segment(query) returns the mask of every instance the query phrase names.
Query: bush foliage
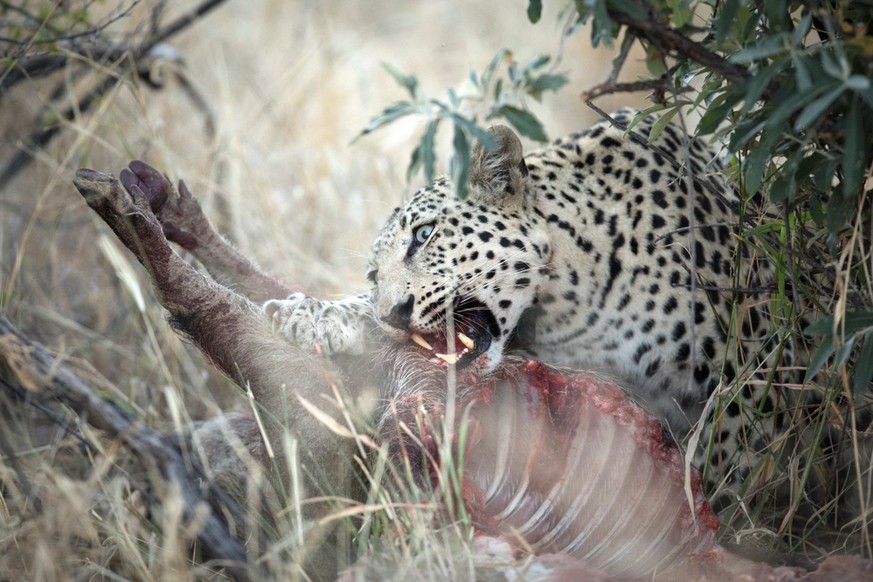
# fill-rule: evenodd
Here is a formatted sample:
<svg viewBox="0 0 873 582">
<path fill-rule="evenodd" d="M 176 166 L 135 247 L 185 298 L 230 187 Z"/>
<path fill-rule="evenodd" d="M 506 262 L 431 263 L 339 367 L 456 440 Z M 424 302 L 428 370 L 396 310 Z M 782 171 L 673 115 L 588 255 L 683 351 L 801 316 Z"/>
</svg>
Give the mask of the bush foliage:
<svg viewBox="0 0 873 582">
<path fill-rule="evenodd" d="M 649 140 L 673 120 L 722 150 L 730 183 L 741 195 L 739 243 L 774 266 L 775 277 L 767 289 L 779 345 L 789 341 L 806 344 L 812 353 L 802 389 L 817 403 L 803 413 L 815 436 L 807 441 L 801 423 L 788 430 L 802 445 L 775 444 L 770 453 L 775 457 L 787 452 L 797 468 L 791 478 L 773 471 L 763 459 L 740 491 L 742 497 L 758 496 L 757 510 L 750 523 L 766 524 L 802 546 L 822 523 L 816 518 L 794 530 L 791 523 L 801 505 L 810 504 L 815 475 L 835 489 L 811 504 L 820 518 L 836 517 L 847 498 L 832 471 L 832 450 L 852 451 L 855 477 L 868 479 L 872 469 L 861 446 L 864 427 L 856 421 L 869 415 L 873 369 L 873 225 L 870 201 L 873 122 L 873 3 L 840 1 L 656 0 L 578 0 L 561 13 L 566 22 L 561 35 L 590 31 L 592 45 L 617 45 L 619 50 L 609 77 L 583 94 L 590 106 L 604 115 L 594 103 L 600 96 L 647 90 L 651 104 L 639 115 L 660 114 Z M 422 167 L 428 180 L 435 170 L 434 140 L 436 125 L 447 118 L 453 125 L 453 147 L 450 171 L 462 198 L 470 140 L 484 138 L 483 126 L 502 118 L 526 137 L 545 142 L 545 131 L 533 115 L 525 112 L 525 100 L 565 86 L 568 77 L 544 66 L 557 59 L 543 55 L 526 67 L 512 61 L 512 53 L 503 49 L 481 74 L 471 72 L 463 93 L 451 88 L 446 102 L 424 96 L 415 77 L 388 70 L 408 91 L 411 99 L 395 103 L 372 121 L 365 133 L 412 113 L 428 119 L 408 169 L 411 173 Z M 621 80 L 625 63 L 632 50 L 643 50 L 649 75 L 630 81 Z M 778 509 L 768 518 L 762 514 L 763 502 L 786 484 L 791 491 L 790 507 Z M 542 0 L 528 0 L 527 17 L 535 25 L 542 17 Z M 870 551 L 865 517 L 843 531 L 853 530 Z M 742 500 L 725 514 L 729 529 L 746 511 Z M 745 388 L 737 385 L 716 405 L 725 409 Z M 860 502 L 860 516 L 869 500 L 855 491 L 848 496 L 849 506 Z M 753 425 L 768 415 L 763 410 L 744 412 Z M 825 426 L 843 431 L 834 449 Z M 500 78 L 503 63 L 509 83 Z M 749 284 L 737 278 L 737 290 Z M 776 385 L 774 368 L 769 381 Z"/>
<path fill-rule="evenodd" d="M 592 106 L 603 95 L 634 91 L 650 92 L 652 105 L 644 113 L 661 114 L 663 122 L 681 121 L 703 138 L 723 145 L 730 178 L 747 202 L 748 219 L 739 237 L 778 267 L 771 295 L 783 321 L 796 322 L 798 299 L 818 306 L 818 322 L 806 329 L 795 323 L 778 333 L 788 335 L 806 332 L 816 346 L 807 379 L 823 397 L 813 429 L 817 439 L 827 427 L 841 424 L 853 444 L 862 430 L 840 414 L 868 403 L 873 365 L 873 267 L 870 189 L 873 92 L 871 81 L 873 2 L 833 1 L 580 0 L 565 5 L 560 35 L 591 33 L 591 44 L 618 47 L 612 75 L 585 94 Z M 176 57 L 152 50 L 223 2 L 207 0 L 169 22 L 172 3 L 131 0 L 111 3 L 77 0 L 69 2 L 0 2 L 0 99 L 15 104 L 13 92 L 34 81 L 44 83 L 46 98 L 34 99 L 34 123 L 11 157 L 0 164 L 0 185 L 8 233 L 16 213 L 29 216 L 31 206 L 11 202 L 12 179 L 35 158 L 57 155 L 73 165 L 102 148 L 112 157 L 154 155 L 154 148 L 179 153 L 187 166 L 206 140 L 195 136 L 174 151 L 150 133 L 170 134 L 173 125 L 195 135 L 178 101 L 169 125 L 149 130 L 145 138 L 119 137 L 120 146 L 101 144 L 87 120 L 102 116 L 115 134 L 134 133 L 120 107 L 107 114 L 101 107 L 133 94 L 137 123 L 152 124 L 140 110 L 159 101 L 144 88 L 160 86 L 159 64 Z M 44 488 L 36 498 L 22 469 L 20 488 L 4 450 L 0 565 L 60 578 L 70 567 L 137 578 L 167 572 L 173 577 L 192 569 L 186 543 L 174 545 L 139 513 L 133 496 L 123 494 L 127 459 L 110 448 L 107 458 L 67 446 L 56 460 L 56 448 L 30 446 L 27 453 L 43 464 L 29 478 Z M 162 322 L 163 310 L 154 302 L 127 311 L 113 284 L 119 276 L 95 277 L 103 255 L 92 257 L 77 244 L 51 255 L 51 285 L 18 274 L 20 264 L 38 263 L 26 234 L 14 245 L 6 244 L 0 306 L 7 313 L 36 320 L 43 302 L 51 306 L 51 330 L 58 329 L 58 351 L 79 354 L 127 388 L 111 393 L 147 421 L 166 420 L 177 399 L 201 414 L 222 408 L 207 393 L 225 384 L 204 378 L 205 363 L 183 349 Z M 437 131 L 448 131 L 453 151 L 448 170 L 463 185 L 473 141 L 490 141 L 483 127 L 501 118 L 530 140 L 545 141 L 547 132 L 527 107 L 551 91 L 566 90 L 571 72 L 560 71 L 560 55 L 545 55 L 520 64 L 509 49 L 501 52 L 440 99 L 426 94 L 415 75 L 384 66 L 406 94 L 371 121 L 364 135 L 404 117 L 421 116 L 423 130 L 407 170 L 431 178 L 437 169 Z M 776 533 L 814 557 L 838 547 L 873 555 L 865 503 L 851 518 L 838 520 L 836 504 L 822 500 L 803 529 L 792 529 L 789 511 L 766 521 L 741 499 L 737 518 L 726 529 Z M 246 175 L 246 204 L 263 209 L 256 228 L 285 217 L 266 193 L 258 207 L 253 182 L 300 181 L 321 169 L 295 149 L 245 158 L 248 148 L 221 150 L 236 175 Z M 273 114 L 248 117 L 243 105 L 224 108 L 256 127 L 277 126 L 282 146 L 315 98 L 302 89 L 289 106 L 275 87 L 264 98 L 295 111 L 294 123 L 278 124 Z M 803 482 L 827 462 L 817 441 L 798 449 L 790 479 L 792 510 L 810 501 Z M 358 167 L 345 161 L 335 194 L 308 197 L 335 213 L 375 167 L 369 160 Z M 75 223 L 65 214 L 32 211 L 36 227 L 57 228 L 57 242 L 93 236 L 91 215 Z M 385 523 L 371 528 L 407 532 L 431 529 L 433 516 L 413 513 L 404 525 L 386 500 Z M 310 84 L 294 80 L 300 87 L 327 86 L 325 75 L 352 77 L 332 59 L 312 61 Z M 94 287 L 65 283 L 82 303 L 57 303 L 59 272 L 96 280 Z M 625 62 L 640 47 L 646 58 L 648 77 L 626 80 Z M 399 535 L 405 553 L 441 558 L 424 535 L 408 543 Z M 27 414 L 3 424 L 0 438 L 33 429 Z M 64 131 L 88 137 L 87 145 L 47 147 Z M 198 106 L 220 100 L 220 94 L 197 95 L 180 74 L 178 83 Z M 535 26 L 544 13 L 542 0 L 528 0 L 527 17 Z M 61 423 L 97 442 L 82 420 L 73 415 Z M 276 159 L 287 160 L 303 158 L 293 173 L 275 173 Z M 64 464 L 85 467 L 89 480 L 67 479 Z M 34 198 L 37 208 L 47 199 L 66 205 L 53 186 Z M 825 539 L 824 524 L 855 538 Z M 322 224 L 298 204 L 299 223 Z M 131 508 L 148 535 L 126 525 Z M 121 34 L 109 27 L 130 20 L 140 23 Z M 858 455 L 857 474 L 870 472 L 869 458 Z M 273 551 L 280 572 L 297 567 Z M 32 497 L 57 511 L 30 511 Z M 367 528 L 354 542 L 363 548 L 371 542 Z M 354 85 L 336 84 L 341 95 L 354 94 Z M 367 193 L 391 190 L 387 180 Z M 323 193 L 313 180 L 305 190 Z M 65 305 L 100 307 L 92 312 Z M 335 237 L 326 248 L 342 247 Z M 120 343 L 106 348 L 108 336 Z M 51 554 L 52 560 L 28 559 Z"/>
<path fill-rule="evenodd" d="M 574 34 L 590 23 L 591 44 L 622 45 L 610 78 L 587 93 L 590 98 L 630 91 L 651 90 L 652 105 L 640 114 L 662 114 L 655 132 L 679 115 L 697 114 L 696 135 L 723 145 L 730 160 L 733 184 L 749 201 L 764 198 L 775 211 L 753 224 L 760 232 L 772 232 L 774 246 L 764 250 L 780 269 L 776 299 L 790 304 L 802 293 L 828 315 L 805 332 L 820 339 L 806 379 L 811 379 L 829 362 L 837 369 L 848 364 L 854 396 L 868 393 L 873 372 L 873 288 L 871 284 L 869 177 L 873 160 L 873 39 L 868 28 L 873 22 L 873 3 L 840 1 L 771 2 L 670 0 L 647 2 L 632 0 L 577 0 L 573 5 L 564 34 Z M 471 139 L 491 142 L 480 123 L 504 119 L 526 137 L 546 142 L 546 133 L 537 119 L 523 108 L 525 96 L 539 100 L 544 91 L 558 90 L 568 82 L 566 76 L 544 68 L 551 58 L 543 55 L 524 67 L 513 61 L 511 51 L 501 50 L 480 75 L 471 71 L 464 91 L 449 89 L 445 102 L 424 95 L 416 78 L 385 65 L 396 81 L 406 88 L 411 99 L 392 104 L 367 127 L 364 134 L 412 113 L 427 117 L 426 127 L 408 165 L 410 175 L 422 167 L 428 181 L 434 176 L 436 127 L 444 119 L 452 123 L 454 148 L 449 170 L 463 197 Z M 632 82 L 617 82 L 630 48 L 637 43 L 644 49 L 650 78 Z M 542 0 L 529 0 L 527 17 L 536 24 L 542 15 Z M 826 305 L 839 296 L 837 314 Z M 508 82 L 496 74 L 504 63 Z"/>
</svg>

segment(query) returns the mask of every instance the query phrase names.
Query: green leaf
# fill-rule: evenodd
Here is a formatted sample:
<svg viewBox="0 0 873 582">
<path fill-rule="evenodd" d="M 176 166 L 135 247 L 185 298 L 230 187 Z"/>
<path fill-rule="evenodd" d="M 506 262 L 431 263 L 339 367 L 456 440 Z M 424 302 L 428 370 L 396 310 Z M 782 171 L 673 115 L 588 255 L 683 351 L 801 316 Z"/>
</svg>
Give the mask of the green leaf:
<svg viewBox="0 0 873 582">
<path fill-rule="evenodd" d="M 675 116 L 679 110 L 678 108 L 672 108 L 664 113 L 651 127 L 648 138 L 648 143 L 653 143 L 658 137 L 663 130 Z"/>
<path fill-rule="evenodd" d="M 800 91 L 805 91 L 812 87 L 813 83 L 806 63 L 806 59 L 801 57 L 799 53 L 792 53 L 791 58 L 791 62 L 795 72 L 795 80 Z"/>
<path fill-rule="evenodd" d="M 833 332 L 833 316 L 830 316 L 808 325 L 804 330 L 804 334 L 808 336 L 818 336 L 831 335 Z"/>
<path fill-rule="evenodd" d="M 760 121 L 752 117 L 747 117 L 746 119 L 736 124 L 731 133 L 731 138 L 728 147 L 730 151 L 737 152 L 746 145 L 759 134 L 765 125 L 765 121 Z"/>
<path fill-rule="evenodd" d="M 452 108 L 456 109 L 460 106 L 460 102 L 457 93 L 453 87 L 449 87 L 447 91 L 448 100 Z"/>
<path fill-rule="evenodd" d="M 421 153 L 421 159 L 424 167 L 425 177 L 428 183 L 433 181 L 435 170 L 435 162 L 436 158 L 435 151 L 435 133 L 440 120 L 438 118 L 431 121 L 427 124 L 419 146 Z"/>
<path fill-rule="evenodd" d="M 528 89 L 529 94 L 534 98 L 540 100 L 541 94 L 546 91 L 555 91 L 567 84 L 568 80 L 566 76 L 562 74 L 544 74 L 535 78 Z"/>
<path fill-rule="evenodd" d="M 698 123 L 697 131 L 699 135 L 709 135 L 715 132 L 719 128 L 721 124 L 727 120 L 728 116 L 732 110 L 734 103 L 728 99 L 728 94 L 720 94 L 712 102 L 708 104 L 706 111 Z"/>
<path fill-rule="evenodd" d="M 493 96 L 495 102 L 500 101 L 500 97 L 502 93 L 503 85 L 503 79 L 501 78 L 496 81 L 494 89 Z"/>
<path fill-rule="evenodd" d="M 860 310 L 858 311 L 847 311 L 844 318 L 844 325 L 846 335 L 856 334 L 862 331 L 866 332 L 871 328 L 873 328 L 873 311 Z"/>
<path fill-rule="evenodd" d="M 632 18 L 638 20 L 645 20 L 649 18 L 649 14 L 640 4 L 640 3 L 633 0 L 608 0 L 607 4 L 611 8 L 628 15 Z M 689 0 L 680 0 L 686 3 Z"/>
<path fill-rule="evenodd" d="M 453 146 L 454 151 L 450 164 L 450 171 L 455 187 L 457 197 L 462 200 L 466 198 L 468 188 L 470 163 L 470 144 L 465 133 L 463 127 L 459 124 L 454 125 Z"/>
<path fill-rule="evenodd" d="M 507 68 L 507 74 L 511 83 L 516 86 L 521 80 L 521 75 L 518 70 L 518 66 L 515 61 L 511 61 Z"/>
<path fill-rule="evenodd" d="M 781 137 L 781 133 L 777 130 L 769 130 L 761 132 L 761 137 L 758 144 L 750 148 L 748 154 L 743 161 L 743 176 L 745 181 L 743 186 L 747 194 L 752 194 L 756 193 L 765 179 L 764 174 L 767 165 L 771 162 L 774 155 L 774 146 Z"/>
<path fill-rule="evenodd" d="M 835 86 L 835 82 L 830 82 L 824 85 L 816 86 L 807 91 L 797 91 L 790 95 L 786 98 L 779 101 L 774 100 L 774 108 L 766 118 L 766 126 L 774 128 L 780 126 L 785 122 L 805 103 L 812 100 L 817 96 L 831 89 Z"/>
<path fill-rule="evenodd" d="M 593 11 L 594 3 L 589 0 L 575 0 L 574 4 L 578 15 L 577 25 L 584 25 Z"/>
<path fill-rule="evenodd" d="M 546 65 L 551 59 L 551 57 L 547 55 L 539 55 L 532 60 L 527 66 L 525 66 L 522 72 L 526 75 L 531 73 L 536 70 Z"/>
<path fill-rule="evenodd" d="M 661 103 L 655 103 L 642 110 L 637 113 L 628 125 L 625 131 L 630 131 L 640 123 L 648 118 L 652 114 L 666 109 L 668 105 Z"/>
<path fill-rule="evenodd" d="M 404 116 L 412 114 L 417 112 L 417 108 L 412 103 L 406 102 L 395 102 L 384 109 L 382 113 L 371 120 L 364 130 L 360 133 L 358 137 L 368 134 L 375 130 Z"/>
<path fill-rule="evenodd" d="M 509 123 L 519 131 L 522 135 L 540 142 L 544 142 L 549 141 L 542 125 L 531 113 L 509 105 L 504 105 L 496 112 L 506 118 Z"/>
<path fill-rule="evenodd" d="M 411 155 L 409 164 L 407 168 L 406 177 L 407 181 L 410 181 L 412 177 L 422 165 L 422 159 L 421 144 L 417 145 Z"/>
<path fill-rule="evenodd" d="M 822 52 L 820 61 L 824 71 L 835 80 L 842 80 L 847 76 L 848 66 L 844 58 L 835 57 L 832 52 Z"/>
<path fill-rule="evenodd" d="M 762 3 L 762 7 L 772 30 L 777 31 L 785 30 L 788 28 L 789 16 L 785 0 L 768 0 Z"/>
<path fill-rule="evenodd" d="M 873 87 L 863 90 L 856 90 L 856 93 L 863 98 L 866 103 L 868 108 L 873 108 Z"/>
<path fill-rule="evenodd" d="M 728 61 L 739 64 L 747 64 L 759 60 L 767 58 L 784 53 L 786 49 L 781 37 L 777 35 L 775 36 L 765 36 L 756 44 L 739 51 L 730 56 Z"/>
<path fill-rule="evenodd" d="M 742 3 L 738 12 L 737 35 L 743 46 L 750 43 L 757 39 L 759 35 L 758 25 L 763 18 L 763 14 L 756 3 L 746 1 Z"/>
<path fill-rule="evenodd" d="M 512 56 L 512 53 L 506 49 L 500 49 L 492 59 L 481 75 L 481 84 L 484 90 L 489 86 L 496 70 L 500 63 Z"/>
<path fill-rule="evenodd" d="M 593 18 L 591 30 L 591 37 L 592 45 L 595 49 L 601 42 L 606 46 L 609 47 L 613 38 L 613 23 L 609 16 L 607 6 L 607 0 L 584 0 L 581 2 L 577 0 L 576 4 L 577 8 L 581 4 L 593 5 L 592 10 Z"/>
<path fill-rule="evenodd" d="M 845 90 L 845 86 L 837 86 L 805 107 L 795 120 L 794 127 L 794 131 L 801 131 L 824 115 L 826 111 L 834 101 L 842 95 Z"/>
<path fill-rule="evenodd" d="M 811 359 L 804 378 L 804 383 L 810 382 L 834 353 L 834 344 L 832 336 L 826 336 L 815 351 Z"/>
<path fill-rule="evenodd" d="M 542 11 L 542 5 L 540 0 L 529 0 L 527 12 L 527 15 L 531 23 L 536 24 L 540 20 Z"/>
<path fill-rule="evenodd" d="M 390 63 L 384 62 L 383 61 L 382 66 L 394 79 L 397 83 L 406 88 L 413 100 L 417 98 L 418 81 L 414 75 L 406 75 Z"/>
<path fill-rule="evenodd" d="M 826 224 L 828 231 L 834 234 L 840 233 L 848 224 L 853 214 L 854 209 L 850 199 L 847 200 L 844 195 L 842 189 L 831 190 L 831 197 L 828 201 L 826 219 Z"/>
<path fill-rule="evenodd" d="M 764 180 L 764 174 L 766 166 L 773 156 L 768 149 L 759 146 L 751 150 L 750 154 L 743 160 L 743 175 L 744 181 L 743 186 L 745 193 L 750 195 L 757 193 Z"/>
<path fill-rule="evenodd" d="M 726 0 L 721 6 L 717 14 L 716 23 L 716 38 L 718 43 L 721 43 L 726 37 L 728 33 L 734 26 L 737 14 L 740 4 L 739 0 Z"/>
<path fill-rule="evenodd" d="M 815 188 L 821 192 L 827 192 L 831 187 L 838 162 L 837 158 L 831 158 L 819 165 L 813 174 L 813 184 Z"/>
<path fill-rule="evenodd" d="M 472 135 L 474 139 L 490 150 L 497 148 L 497 143 L 491 135 L 486 129 L 479 126 L 475 123 L 459 114 L 452 112 L 447 115 L 456 126 L 462 128 L 467 134 Z"/>
<path fill-rule="evenodd" d="M 860 310 L 856 311 L 847 311 L 844 315 L 841 328 L 843 329 L 846 337 L 860 333 L 858 332 L 868 333 L 873 327 L 873 311 L 865 310 Z M 804 331 L 805 334 L 810 336 L 827 335 L 832 335 L 833 331 L 834 319 L 832 315 L 826 318 L 811 324 Z"/>
<path fill-rule="evenodd" d="M 811 27 L 812 21 L 811 13 L 806 12 L 797 23 L 794 27 L 791 38 L 792 46 L 802 48 Z"/>
<path fill-rule="evenodd" d="M 847 362 L 855 345 L 857 336 L 854 335 L 850 337 L 847 337 L 845 342 L 836 350 L 834 364 L 837 366 L 841 366 Z"/>
<path fill-rule="evenodd" d="M 858 360 L 854 370 L 853 387 L 853 393 L 857 396 L 861 396 L 870 390 L 870 384 L 873 379 L 873 334 L 869 333 L 864 336 Z"/>
<path fill-rule="evenodd" d="M 689 5 L 689 0 L 668 0 L 666 2 L 673 14 L 672 20 L 675 27 L 678 28 L 682 28 L 691 21 L 693 17 L 693 13 Z"/>
<path fill-rule="evenodd" d="M 652 45 L 646 47 L 646 60 L 645 60 L 647 69 L 653 77 L 661 77 L 666 74 L 667 69 L 664 54 L 656 47 Z"/>
<path fill-rule="evenodd" d="M 747 113 L 753 109 L 774 76 L 783 71 L 783 66 L 780 62 L 765 67 L 749 78 L 736 92 L 741 92 L 744 103 L 740 113 L 744 114 Z"/>
<path fill-rule="evenodd" d="M 810 215 L 818 228 L 822 228 L 825 223 L 825 214 L 819 197 L 814 195 L 809 199 L 809 207 Z"/>
<path fill-rule="evenodd" d="M 863 121 L 861 117 L 861 108 L 856 97 L 852 102 L 845 122 L 846 134 L 842 164 L 843 176 L 842 187 L 844 201 L 849 202 L 856 198 L 860 189 L 865 157 L 865 147 L 863 141 Z"/>
<path fill-rule="evenodd" d="M 479 92 L 481 92 L 482 88 L 480 85 L 479 77 L 477 75 L 474 70 L 470 70 L 467 79 L 470 84 Z"/>
<path fill-rule="evenodd" d="M 773 202 L 780 203 L 786 200 L 793 202 L 796 193 L 798 189 L 797 185 L 798 169 L 805 153 L 803 149 L 797 147 L 788 157 L 784 163 L 780 167 L 776 178 L 770 189 L 770 197 Z"/>
</svg>

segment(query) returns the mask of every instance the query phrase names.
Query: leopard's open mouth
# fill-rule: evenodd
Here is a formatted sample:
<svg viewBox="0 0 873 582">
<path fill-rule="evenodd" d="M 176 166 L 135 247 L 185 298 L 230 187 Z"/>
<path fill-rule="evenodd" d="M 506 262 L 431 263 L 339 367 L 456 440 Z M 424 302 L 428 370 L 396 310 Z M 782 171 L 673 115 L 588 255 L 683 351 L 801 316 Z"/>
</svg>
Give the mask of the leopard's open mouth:
<svg viewBox="0 0 873 582">
<path fill-rule="evenodd" d="M 453 364 L 459 369 L 467 366 L 488 350 L 494 338 L 500 336 L 500 329 L 496 318 L 490 309 L 482 302 L 472 298 L 457 298 L 452 309 L 453 337 L 449 338 L 449 326 L 442 332 L 423 334 L 417 331 L 411 334 L 410 339 L 427 352 L 437 361 L 446 364 Z"/>
</svg>

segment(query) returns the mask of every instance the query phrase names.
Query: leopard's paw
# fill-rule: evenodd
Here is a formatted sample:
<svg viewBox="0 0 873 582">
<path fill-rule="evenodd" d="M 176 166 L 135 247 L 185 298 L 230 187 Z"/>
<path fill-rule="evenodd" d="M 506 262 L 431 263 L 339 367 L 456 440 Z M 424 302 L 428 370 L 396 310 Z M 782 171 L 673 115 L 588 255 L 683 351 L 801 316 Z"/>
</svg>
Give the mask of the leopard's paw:
<svg viewBox="0 0 873 582">
<path fill-rule="evenodd" d="M 274 333 L 280 333 L 291 342 L 304 349 L 327 355 L 339 353 L 360 354 L 364 352 L 364 333 L 357 315 L 338 303 L 320 300 L 301 293 L 295 293 L 283 300 L 271 300 L 264 304 L 263 311 L 271 321 Z"/>
</svg>

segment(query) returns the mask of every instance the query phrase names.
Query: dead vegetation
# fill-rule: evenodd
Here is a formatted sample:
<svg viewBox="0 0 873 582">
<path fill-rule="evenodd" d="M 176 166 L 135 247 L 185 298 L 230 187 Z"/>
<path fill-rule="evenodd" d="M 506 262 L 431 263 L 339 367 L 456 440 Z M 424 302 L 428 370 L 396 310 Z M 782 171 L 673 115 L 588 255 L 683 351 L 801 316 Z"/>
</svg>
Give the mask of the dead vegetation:
<svg viewBox="0 0 873 582">
<path fill-rule="evenodd" d="M 132 158 L 144 159 L 189 183 L 216 224 L 249 256 L 301 286 L 332 294 L 363 288 L 362 256 L 385 214 L 410 190 L 403 177 L 414 127 L 403 127 L 350 144 L 372 115 L 397 95 L 394 85 L 381 68 L 382 61 L 432 73 L 427 83 L 435 92 L 462 79 L 468 68 L 483 66 L 498 49 L 525 35 L 524 59 L 555 50 L 553 27 L 530 31 L 510 15 L 461 4 L 428 4 L 401 10 L 392 2 L 227 2 L 167 42 L 181 58 L 152 63 L 163 84 L 157 88 L 138 75 L 115 77 L 110 63 L 89 64 L 87 56 L 68 52 L 66 66 L 42 77 L 4 87 L 0 100 L 0 166 L 18 157 L 35 127 L 68 108 L 72 117 L 58 120 L 59 132 L 0 192 L 0 310 L 14 325 L 45 346 L 84 381 L 142 423 L 167 432 L 226 411 L 248 409 L 247 399 L 171 331 L 142 274 L 86 207 L 71 185 L 74 169 L 83 166 L 119 170 Z M 134 477 L 139 470 L 129 449 L 59 403 L 11 399 L 4 388 L 1 407 L 0 578 L 58 580 L 85 577 L 104 579 L 199 579 L 215 577 L 218 565 L 196 559 L 202 546 L 188 546 L 194 532 L 180 512 L 180 496 L 168 490 L 160 495 L 166 509 L 153 526 Z M 99 23 L 130 6 L 130 14 L 114 19 L 100 37 L 105 41 L 133 43 L 148 31 L 155 2 L 81 3 Z M 553 132 L 587 124 L 593 116 L 570 93 L 543 108 Z M 397 538 L 396 552 L 432 563 L 433 571 L 453 577 L 459 565 L 436 553 L 421 555 L 426 545 Z M 598 76 L 598 66 L 575 66 L 592 57 L 579 46 L 567 47 L 567 65 L 592 76 L 578 79 L 580 88 Z M 113 85 L 83 113 L 81 105 L 96 78 L 113 78 Z M 294 564 L 282 563 L 276 553 L 265 555 L 266 568 L 287 579 L 301 574 Z M 199 1 L 167 4 L 161 24 L 168 24 L 200 5 Z M 403 517 L 406 531 L 422 531 L 431 525 L 425 514 L 412 512 Z M 278 536 L 294 541 L 301 533 L 290 516 L 277 522 Z M 368 528 L 379 532 L 387 527 L 379 517 Z M 598 53 L 593 58 L 606 69 L 609 57 Z M 192 99 L 187 82 L 203 100 Z"/>
<path fill-rule="evenodd" d="M 110 66 L 91 62 L 91 55 L 69 53 L 65 66 L 42 78 L 5 87 L 0 95 L 0 164 L 18 157 L 35 126 L 57 119 L 58 134 L 0 189 L 0 312 L 131 417 L 167 433 L 227 411 L 248 409 L 247 398 L 171 331 L 142 274 L 75 193 L 71 181 L 75 168 L 121 169 L 129 159 L 141 158 L 188 182 L 220 229 L 258 263 L 306 289 L 338 294 L 363 289 L 362 256 L 387 211 L 413 189 L 405 181 L 406 163 L 419 127 L 404 122 L 349 145 L 371 117 L 396 97 L 397 89 L 380 67 L 383 60 L 420 73 L 432 92 L 459 82 L 469 68 L 482 68 L 501 46 L 528 51 L 520 60 L 556 50 L 558 19 L 549 14 L 533 29 L 515 11 L 465 3 L 429 3 L 401 9 L 393 2 L 265 2 L 228 2 L 168 42 L 180 57 L 152 63 L 143 76 L 120 76 L 83 114 L 80 107 L 90 88 L 84 69 Z M 159 491 L 163 514 L 151 516 L 137 486 L 138 467 L 128 448 L 108 433 L 98 431 L 63 403 L 13 398 L 0 389 L 0 577 L 12 579 L 211 579 L 224 567 L 206 560 L 179 491 Z M 738 540 L 760 539 L 760 545 L 785 549 L 780 540 L 788 534 L 794 547 L 816 556 L 836 550 L 869 553 L 869 541 L 859 535 L 867 530 L 869 506 L 853 520 L 842 522 L 833 506 L 807 517 L 811 525 L 800 532 L 739 506 L 730 528 Z M 352 543 L 363 554 L 377 544 L 390 545 L 396 557 L 386 569 L 400 577 L 407 571 L 429 571 L 434 579 L 460 579 L 474 575 L 473 564 L 454 561 L 469 532 L 462 524 L 449 524 L 438 534 L 445 552 L 426 535 L 357 536 Z M 585 35 L 576 35 L 561 49 L 572 87 L 536 110 L 552 137 L 589 124 L 595 115 L 576 96 L 609 75 L 611 54 L 589 49 Z M 366 503 L 374 512 L 364 531 L 369 534 L 430 532 L 432 515 L 427 511 L 396 512 L 392 499 L 375 496 Z M 156 2 L 131 2 L 132 13 L 111 21 L 106 37 L 121 40 L 142 31 Z M 295 515 L 282 514 L 274 525 L 276 538 L 304 548 L 306 533 Z M 289 580 L 303 574 L 282 549 L 263 556 L 264 569 Z M 199 3 L 184 2 L 167 7 L 166 22 L 187 13 Z M 787 478 L 789 488 L 809 468 L 798 461 Z M 613 105 L 639 105 L 638 95 L 614 97 Z M 83 8 L 104 12 L 111 8 L 84 1 Z M 857 458 L 859 471 L 870 461 Z"/>
</svg>

